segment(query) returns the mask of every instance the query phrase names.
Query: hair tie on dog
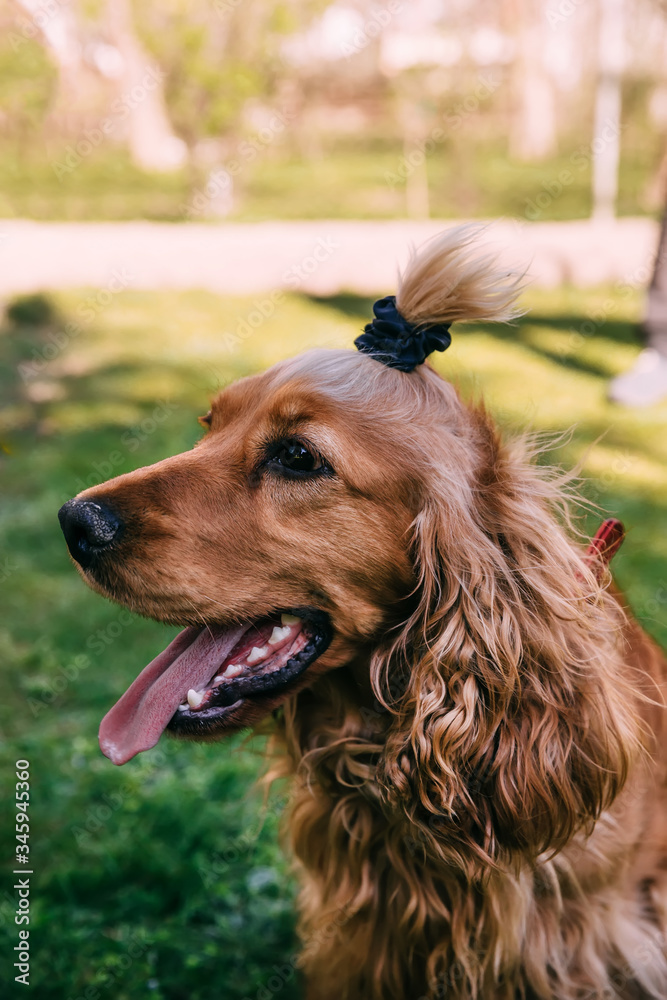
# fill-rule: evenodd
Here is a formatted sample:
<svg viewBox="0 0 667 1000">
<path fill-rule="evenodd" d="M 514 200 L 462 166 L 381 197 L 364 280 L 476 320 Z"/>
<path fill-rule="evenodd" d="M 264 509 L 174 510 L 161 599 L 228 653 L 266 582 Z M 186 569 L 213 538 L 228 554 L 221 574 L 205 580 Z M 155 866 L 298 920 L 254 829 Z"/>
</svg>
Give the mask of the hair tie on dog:
<svg viewBox="0 0 667 1000">
<path fill-rule="evenodd" d="M 364 333 L 353 341 L 358 350 L 369 355 L 387 366 L 406 372 L 412 371 L 426 360 L 427 356 L 434 351 L 444 351 L 451 345 L 451 337 L 449 331 L 451 324 L 443 323 L 426 326 L 410 324 L 397 309 L 395 296 L 389 295 L 375 302 L 373 309 L 375 319 L 364 327 Z"/>
</svg>

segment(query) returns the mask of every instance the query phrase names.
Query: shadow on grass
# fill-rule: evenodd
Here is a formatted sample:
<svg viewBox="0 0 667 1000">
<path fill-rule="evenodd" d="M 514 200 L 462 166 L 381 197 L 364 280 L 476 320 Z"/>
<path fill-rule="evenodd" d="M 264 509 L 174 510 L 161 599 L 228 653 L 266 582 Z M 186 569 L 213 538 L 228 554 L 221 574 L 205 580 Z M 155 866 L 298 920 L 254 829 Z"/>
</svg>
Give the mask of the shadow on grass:
<svg viewBox="0 0 667 1000">
<path fill-rule="evenodd" d="M 38 489 L 63 496 L 150 462 L 189 448 L 202 433 L 196 418 L 207 410 L 209 394 L 219 386 L 251 373 L 243 357 L 229 356 L 222 365 L 208 367 L 204 375 L 198 359 L 150 357 L 95 363 L 77 356 L 77 341 L 65 342 L 65 349 L 57 349 L 67 324 L 45 296 L 28 296 L 13 304 L 0 331 L 0 398 L 4 407 L 0 427 L 0 462 L 4 462 L 8 473 L 4 478 L 7 489 Z M 40 462 L 34 461 L 35 448 L 39 448 Z M 17 469 L 11 476 L 9 465 Z"/>
</svg>

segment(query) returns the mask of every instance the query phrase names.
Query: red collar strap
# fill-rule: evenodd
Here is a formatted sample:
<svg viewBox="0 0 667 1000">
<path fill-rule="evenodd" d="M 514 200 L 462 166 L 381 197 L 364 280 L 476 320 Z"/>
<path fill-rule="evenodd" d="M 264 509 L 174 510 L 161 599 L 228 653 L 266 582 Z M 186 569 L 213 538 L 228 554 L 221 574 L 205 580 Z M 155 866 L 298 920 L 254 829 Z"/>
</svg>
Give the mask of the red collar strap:
<svg viewBox="0 0 667 1000">
<path fill-rule="evenodd" d="M 585 554 L 584 559 L 589 566 L 594 569 L 597 576 L 601 576 L 604 568 L 619 549 L 625 537 L 625 529 L 619 519 L 609 518 L 603 522 L 592 539 Z"/>
</svg>

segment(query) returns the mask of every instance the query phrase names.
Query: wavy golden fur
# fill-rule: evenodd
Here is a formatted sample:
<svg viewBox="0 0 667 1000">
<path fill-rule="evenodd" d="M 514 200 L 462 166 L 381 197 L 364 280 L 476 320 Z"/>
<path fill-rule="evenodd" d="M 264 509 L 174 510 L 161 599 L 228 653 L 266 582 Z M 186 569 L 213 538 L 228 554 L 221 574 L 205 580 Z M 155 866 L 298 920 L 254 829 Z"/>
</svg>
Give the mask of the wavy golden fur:
<svg viewBox="0 0 667 1000">
<path fill-rule="evenodd" d="M 419 581 L 414 611 L 373 652 L 368 666 L 375 703 L 365 703 L 342 676 L 330 675 L 286 704 L 283 733 L 297 784 L 288 830 L 303 872 L 302 925 L 313 1000 L 344 998 L 550 998 L 667 996 L 667 968 L 663 940 L 667 882 L 648 862 L 647 830 L 662 838 L 662 864 L 666 864 L 664 765 L 656 775 L 641 754 L 644 742 L 655 748 L 641 719 L 641 667 L 657 671 L 662 658 L 583 559 L 582 549 L 561 526 L 568 499 L 561 478 L 528 460 L 522 445 L 503 446 L 483 410 L 465 407 L 447 385 L 425 368 L 413 381 L 422 417 L 409 457 L 423 477 L 423 506 L 413 521 L 411 544 Z M 630 816 L 632 798 L 653 795 L 657 778 L 662 802 L 649 822 Z M 388 436 L 400 441 L 399 429 L 388 426 Z M 631 771 L 634 785 L 620 796 Z"/>
<path fill-rule="evenodd" d="M 177 621 L 195 604 L 205 621 L 222 605 L 235 620 L 272 601 L 286 607 L 317 600 L 332 618 L 335 640 L 279 711 L 273 750 L 282 754 L 270 774 L 291 774 L 294 794 L 285 824 L 301 877 L 300 919 L 308 1000 L 603 1000 L 667 998 L 667 805 L 664 692 L 667 668 L 663 654 L 633 620 L 605 574 L 590 566 L 571 522 L 572 480 L 537 463 L 530 440 L 504 443 L 483 406 L 468 404 L 427 364 L 405 374 L 352 351 L 312 351 L 227 390 L 213 405 L 212 431 L 194 451 L 88 491 L 126 513 L 159 489 L 162 518 L 177 524 L 160 551 L 160 579 L 152 567 L 150 536 L 96 587 L 153 616 Z M 411 258 L 396 297 L 403 314 L 414 323 L 512 317 L 520 279 L 473 252 L 470 229 L 447 234 Z M 245 486 L 243 464 L 265 424 L 298 427 L 336 469 L 336 477 L 303 486 Z M 207 511 L 220 511 L 207 542 L 234 557 L 225 567 L 196 554 L 203 495 Z M 165 582 L 178 578 L 173 594 Z"/>
</svg>

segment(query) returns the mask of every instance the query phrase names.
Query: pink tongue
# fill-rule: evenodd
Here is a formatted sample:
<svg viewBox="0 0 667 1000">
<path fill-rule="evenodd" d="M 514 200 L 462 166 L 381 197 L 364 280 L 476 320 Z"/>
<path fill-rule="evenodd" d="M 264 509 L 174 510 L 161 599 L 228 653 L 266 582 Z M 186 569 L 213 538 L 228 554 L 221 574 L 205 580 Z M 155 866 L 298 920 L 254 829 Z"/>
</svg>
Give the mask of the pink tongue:
<svg viewBox="0 0 667 1000">
<path fill-rule="evenodd" d="M 231 630 L 212 630 L 193 627 L 184 629 L 162 653 L 149 663 L 100 723 L 99 740 L 102 751 L 114 764 L 122 765 L 137 754 L 154 746 L 178 707 L 185 699 L 190 688 L 199 689 L 204 687 L 246 630 L 247 625 Z"/>
</svg>

